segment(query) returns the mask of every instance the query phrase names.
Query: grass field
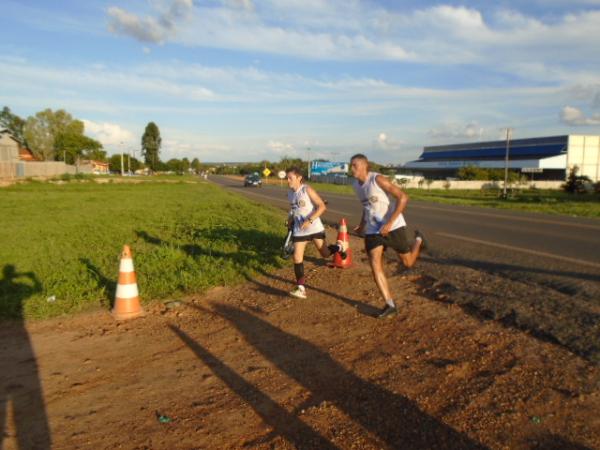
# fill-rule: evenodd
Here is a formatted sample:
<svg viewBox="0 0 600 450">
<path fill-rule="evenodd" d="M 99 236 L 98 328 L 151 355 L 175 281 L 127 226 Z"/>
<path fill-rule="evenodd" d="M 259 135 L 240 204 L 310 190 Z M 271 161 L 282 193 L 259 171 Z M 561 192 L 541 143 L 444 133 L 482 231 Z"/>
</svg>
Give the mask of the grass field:
<svg viewBox="0 0 600 450">
<path fill-rule="evenodd" d="M 448 190 L 406 189 L 411 199 L 450 204 L 519 210 L 552 214 L 600 218 L 600 194 L 572 195 L 561 191 L 545 190 L 534 190 L 526 189 L 519 192 L 514 192 L 508 200 L 499 199 L 499 192 L 495 190 Z M 326 192 L 354 194 L 352 186 L 317 183 L 310 183 L 317 191 Z"/>
<path fill-rule="evenodd" d="M 185 177 L 192 181 L 148 182 L 137 184 L 78 182 L 55 184 L 34 182 L 0 189 L 0 262 L 3 272 L 0 282 L 0 318 L 43 318 L 100 307 L 109 308 L 115 293 L 120 253 L 124 244 L 131 244 L 141 297 L 145 300 L 176 297 L 183 293 L 200 292 L 212 286 L 236 283 L 251 275 L 254 270 L 280 266 L 279 249 L 285 233 L 282 213 L 278 210 L 257 205 L 228 193 L 215 186 Z"/>
</svg>

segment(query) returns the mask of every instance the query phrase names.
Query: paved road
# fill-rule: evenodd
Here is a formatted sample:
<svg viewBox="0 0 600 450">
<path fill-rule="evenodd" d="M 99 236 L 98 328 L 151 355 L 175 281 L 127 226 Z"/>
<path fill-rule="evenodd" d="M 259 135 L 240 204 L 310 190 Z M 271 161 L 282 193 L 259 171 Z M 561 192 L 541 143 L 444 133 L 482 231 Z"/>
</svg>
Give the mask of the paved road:
<svg viewBox="0 0 600 450">
<path fill-rule="evenodd" d="M 405 215 L 409 228 L 423 230 L 436 254 L 461 259 L 470 266 L 491 269 L 503 269 L 513 273 L 521 271 L 527 274 L 547 275 L 550 279 L 537 279 L 552 286 L 565 288 L 569 294 L 591 294 L 597 290 L 600 294 L 600 287 L 592 285 L 600 281 L 600 220 L 547 215 L 476 207 L 447 205 L 418 201 L 410 201 Z M 260 202 L 288 209 L 286 190 L 276 186 L 265 186 L 260 189 L 243 187 L 239 181 L 224 177 L 211 177 L 212 181 Z M 361 211 L 360 205 L 353 195 L 321 193 L 328 202 L 328 209 L 324 217 L 327 222 L 336 223 L 344 216 L 348 219 L 350 225 L 359 223 Z M 562 271 L 568 280 L 551 280 L 555 276 L 561 278 Z M 580 281 L 591 281 L 588 286 Z"/>
</svg>

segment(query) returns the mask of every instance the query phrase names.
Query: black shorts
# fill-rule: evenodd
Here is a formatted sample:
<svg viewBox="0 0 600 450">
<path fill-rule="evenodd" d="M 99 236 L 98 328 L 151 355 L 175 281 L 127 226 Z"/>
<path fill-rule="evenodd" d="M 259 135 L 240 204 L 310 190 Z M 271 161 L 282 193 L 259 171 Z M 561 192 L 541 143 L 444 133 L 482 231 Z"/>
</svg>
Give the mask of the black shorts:
<svg viewBox="0 0 600 450">
<path fill-rule="evenodd" d="M 325 231 L 324 231 L 312 234 L 303 236 L 297 236 L 293 235 L 292 238 L 292 242 L 306 242 L 311 241 L 315 239 L 320 239 L 325 240 L 326 238 Z"/>
<path fill-rule="evenodd" d="M 402 254 L 410 253 L 411 247 L 408 241 L 406 233 L 406 227 L 401 227 L 393 230 L 385 237 L 380 234 L 365 235 L 365 248 L 368 254 L 373 249 L 382 245 L 386 249 L 389 247 Z"/>
</svg>

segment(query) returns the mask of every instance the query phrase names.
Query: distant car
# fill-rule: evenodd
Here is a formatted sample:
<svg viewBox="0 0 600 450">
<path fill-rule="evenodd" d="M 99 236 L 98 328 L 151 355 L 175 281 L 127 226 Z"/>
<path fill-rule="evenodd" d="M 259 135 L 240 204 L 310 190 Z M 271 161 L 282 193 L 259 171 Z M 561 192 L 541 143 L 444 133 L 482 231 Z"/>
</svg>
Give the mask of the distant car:
<svg viewBox="0 0 600 450">
<path fill-rule="evenodd" d="M 244 186 L 246 187 L 251 186 L 258 187 L 262 187 L 262 181 L 259 175 L 255 174 L 251 174 L 251 175 L 246 176 L 244 180 Z"/>
</svg>

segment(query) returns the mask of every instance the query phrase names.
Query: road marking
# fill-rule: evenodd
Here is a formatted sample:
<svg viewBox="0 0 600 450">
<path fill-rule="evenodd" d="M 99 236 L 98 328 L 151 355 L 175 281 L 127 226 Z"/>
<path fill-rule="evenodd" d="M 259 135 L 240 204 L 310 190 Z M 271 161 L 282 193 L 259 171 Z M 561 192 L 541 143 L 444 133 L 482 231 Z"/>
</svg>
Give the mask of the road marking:
<svg viewBox="0 0 600 450">
<path fill-rule="evenodd" d="M 508 250 L 531 254 L 537 256 L 541 256 L 578 264 L 600 269 L 600 264 L 584 260 L 562 256 L 544 252 L 526 249 L 508 245 L 500 244 L 482 240 L 470 238 L 448 233 L 440 232 L 436 232 L 437 235 L 454 239 L 456 239 L 472 243 L 485 245 Z"/>
</svg>

